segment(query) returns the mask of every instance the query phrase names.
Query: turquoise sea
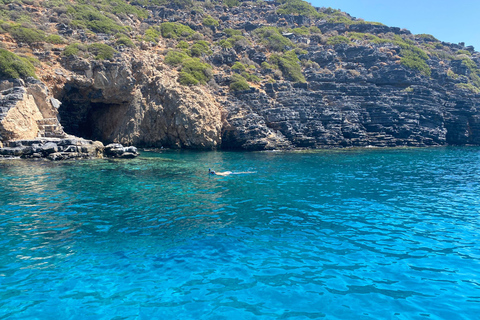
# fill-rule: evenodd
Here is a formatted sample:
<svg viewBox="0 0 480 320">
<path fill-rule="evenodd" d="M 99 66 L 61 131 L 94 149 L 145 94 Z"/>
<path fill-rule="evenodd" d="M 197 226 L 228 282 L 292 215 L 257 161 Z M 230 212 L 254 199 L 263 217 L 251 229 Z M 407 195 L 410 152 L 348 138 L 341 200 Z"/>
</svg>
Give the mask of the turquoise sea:
<svg viewBox="0 0 480 320">
<path fill-rule="evenodd" d="M 298 152 L 144 152 L 135 160 L 99 160 L 67 162 L 0 161 L 0 319 L 385 319 L 480 319 L 480 148 L 456 148 Z M 208 176 L 208 168 L 220 171 L 257 171 L 253 174 L 225 176 Z"/>
</svg>

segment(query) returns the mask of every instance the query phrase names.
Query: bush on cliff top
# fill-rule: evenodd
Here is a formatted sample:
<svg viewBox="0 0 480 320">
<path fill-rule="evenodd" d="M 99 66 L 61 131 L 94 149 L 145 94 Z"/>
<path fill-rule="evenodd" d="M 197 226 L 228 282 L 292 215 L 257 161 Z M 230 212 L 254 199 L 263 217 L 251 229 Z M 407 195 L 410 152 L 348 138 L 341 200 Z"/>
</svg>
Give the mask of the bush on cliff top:
<svg viewBox="0 0 480 320">
<path fill-rule="evenodd" d="M 292 15 L 300 15 L 318 18 L 321 16 L 312 5 L 305 1 L 299 0 L 279 0 L 278 2 L 282 3 L 277 10 L 277 14 Z"/>
<path fill-rule="evenodd" d="M 29 60 L 21 57 L 4 49 L 0 49 L 0 78 L 6 79 L 7 78 L 20 78 L 24 79 L 28 77 L 36 77 L 35 72 L 35 68 Z"/>
</svg>

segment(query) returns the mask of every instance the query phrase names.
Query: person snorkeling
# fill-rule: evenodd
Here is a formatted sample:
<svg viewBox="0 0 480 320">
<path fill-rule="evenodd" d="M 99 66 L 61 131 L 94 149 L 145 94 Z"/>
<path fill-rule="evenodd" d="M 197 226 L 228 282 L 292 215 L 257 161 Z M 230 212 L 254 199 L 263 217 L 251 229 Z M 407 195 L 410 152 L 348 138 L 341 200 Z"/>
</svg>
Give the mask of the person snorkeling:
<svg viewBox="0 0 480 320">
<path fill-rule="evenodd" d="M 229 171 L 219 172 L 215 172 L 213 169 L 212 171 L 209 167 L 209 174 L 214 175 L 225 176 L 239 174 L 246 174 L 257 173 L 252 171 L 236 172 Z"/>
</svg>

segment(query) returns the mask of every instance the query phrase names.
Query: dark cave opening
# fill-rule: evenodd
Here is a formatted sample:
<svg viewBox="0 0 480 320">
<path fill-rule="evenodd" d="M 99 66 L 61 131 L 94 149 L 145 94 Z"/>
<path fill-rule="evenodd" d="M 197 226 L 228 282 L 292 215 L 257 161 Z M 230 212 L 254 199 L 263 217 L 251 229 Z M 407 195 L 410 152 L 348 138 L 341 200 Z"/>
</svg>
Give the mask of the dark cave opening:
<svg viewBox="0 0 480 320">
<path fill-rule="evenodd" d="M 113 134 L 117 125 L 115 119 L 117 119 L 116 115 L 125 107 L 123 105 L 103 102 L 98 97 L 102 93 L 98 91 L 90 91 L 82 90 L 74 86 L 66 85 L 63 90 L 59 98 L 62 103 L 59 110 L 60 121 L 66 133 L 91 140 L 97 140 L 105 143 L 109 143 L 113 142 Z"/>
</svg>

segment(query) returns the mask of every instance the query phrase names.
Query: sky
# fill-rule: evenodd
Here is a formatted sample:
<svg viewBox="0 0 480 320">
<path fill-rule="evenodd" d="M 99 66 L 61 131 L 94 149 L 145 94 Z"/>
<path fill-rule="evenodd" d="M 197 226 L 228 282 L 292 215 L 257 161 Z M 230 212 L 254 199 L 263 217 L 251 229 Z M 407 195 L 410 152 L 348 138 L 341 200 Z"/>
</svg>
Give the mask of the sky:
<svg viewBox="0 0 480 320">
<path fill-rule="evenodd" d="M 480 0 L 306 0 L 316 7 L 331 7 L 334 9 L 339 9 L 357 18 L 362 18 L 367 21 L 373 21 L 380 22 L 388 26 L 404 28 L 409 30 L 414 34 L 431 34 L 441 41 L 455 43 L 464 42 L 466 46 L 473 45 L 477 51 L 480 51 Z"/>
</svg>

